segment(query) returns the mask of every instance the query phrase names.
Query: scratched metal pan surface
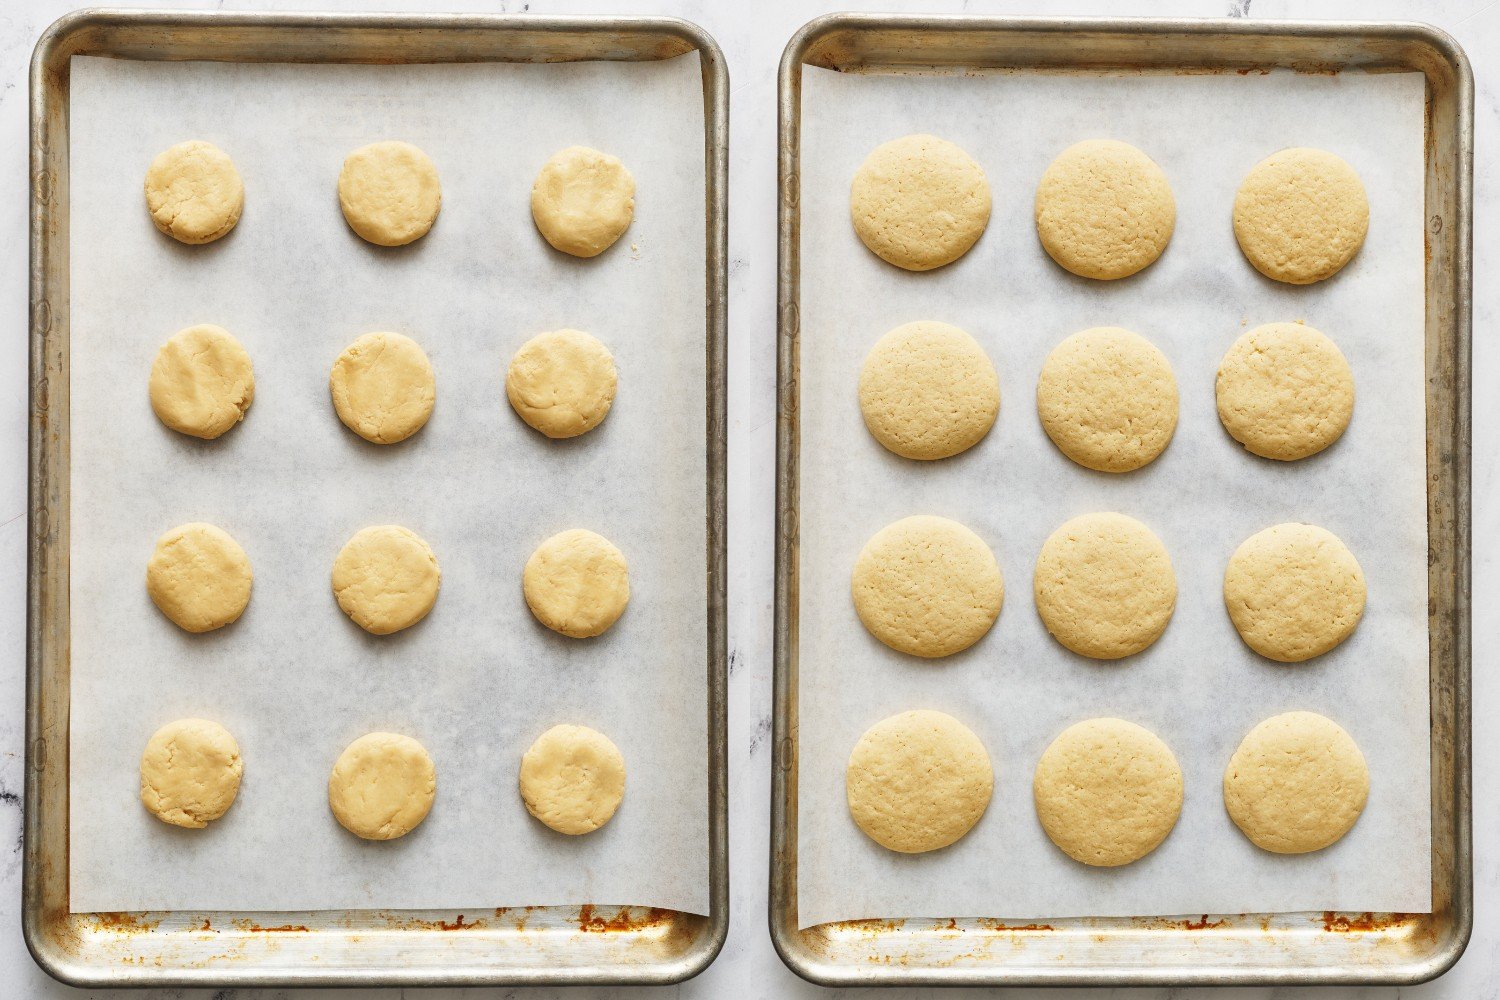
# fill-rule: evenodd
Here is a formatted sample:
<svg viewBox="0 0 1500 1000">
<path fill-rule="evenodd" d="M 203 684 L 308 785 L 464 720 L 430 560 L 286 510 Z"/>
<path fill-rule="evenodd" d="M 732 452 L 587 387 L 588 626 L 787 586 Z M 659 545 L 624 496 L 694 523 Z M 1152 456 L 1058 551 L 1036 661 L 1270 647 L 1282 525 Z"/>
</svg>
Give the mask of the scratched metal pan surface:
<svg viewBox="0 0 1500 1000">
<path fill-rule="evenodd" d="M 23 918 L 26 943 L 41 966 L 61 981 L 94 987 L 139 986 L 666 984 L 692 977 L 713 961 L 725 939 L 728 925 L 725 600 L 726 478 L 725 370 L 728 75 L 715 40 L 694 24 L 672 18 L 485 15 L 286 14 L 86 10 L 59 19 L 38 41 L 31 68 L 31 351 L 29 595 L 27 649 L 27 744 Z M 705 127 L 707 544 L 705 567 L 707 705 L 710 912 L 706 915 L 633 907 L 523 907 L 481 912 L 339 911 L 263 914 L 224 912 L 74 914 L 68 909 L 69 682 L 69 271 L 68 126 L 70 57 L 78 54 L 128 59 L 362 63 L 640 61 L 667 59 L 693 51 L 701 58 Z"/>
<path fill-rule="evenodd" d="M 832 14 L 804 25 L 785 48 L 779 79 L 779 219 L 778 444 L 775 627 L 775 728 L 769 921 L 774 944 L 789 968 L 824 985 L 1174 985 L 1415 983 L 1438 976 L 1458 961 L 1472 926 L 1470 769 L 1470 356 L 1473 79 L 1466 58 L 1453 39 L 1432 27 L 1412 23 L 1270 22 L 1234 20 L 1088 19 Z M 955 67 L 1098 71 L 1221 72 L 1278 68 L 1306 71 L 1417 71 L 1427 77 L 1426 206 L 1426 362 L 1430 624 L 1432 914 L 1228 914 L 1181 922 L 1152 917 L 995 920 L 873 919 L 798 928 L 798 699 L 800 134 L 803 66 L 874 73 L 903 73 Z"/>
</svg>

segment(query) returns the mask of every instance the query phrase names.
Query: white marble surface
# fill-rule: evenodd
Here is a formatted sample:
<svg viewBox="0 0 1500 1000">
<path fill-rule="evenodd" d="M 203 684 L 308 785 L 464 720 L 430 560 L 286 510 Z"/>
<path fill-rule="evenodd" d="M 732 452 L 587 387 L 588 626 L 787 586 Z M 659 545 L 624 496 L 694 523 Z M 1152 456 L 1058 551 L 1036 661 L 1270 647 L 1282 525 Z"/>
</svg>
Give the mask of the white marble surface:
<svg viewBox="0 0 1500 1000">
<path fill-rule="evenodd" d="M 717 962 L 696 980 L 666 990 L 499 990 L 448 995 L 594 998 L 655 995 L 746 998 L 813 997 L 827 992 L 798 980 L 775 956 L 766 928 L 771 652 L 771 552 L 774 468 L 775 72 L 782 48 L 794 29 L 823 10 L 855 8 L 1006 13 L 1141 13 L 1205 16 L 1386 18 L 1427 20 L 1454 34 L 1470 55 L 1476 78 L 1474 434 L 1474 635 L 1476 918 L 1473 942 L 1455 970 L 1433 984 L 1402 990 L 1373 988 L 1345 994 L 1373 998 L 1408 996 L 1500 999 L 1500 853 L 1494 838 L 1500 823 L 1500 745 L 1490 737 L 1489 718 L 1500 709 L 1500 680 L 1491 673 L 1490 655 L 1500 640 L 1500 578 L 1493 555 L 1500 524 L 1495 432 L 1500 413 L 1500 349 L 1488 339 L 1500 309 L 1500 287 L 1486 279 L 1500 263 L 1500 166 L 1494 157 L 1500 133 L 1500 0 L 1444 0 L 1428 3 L 1387 0 L 1147 0 L 1114 4 L 1096 0 L 832 2 L 821 0 L 465 0 L 436 0 L 435 9 L 575 13 L 661 12 L 690 18 L 714 33 L 728 59 L 732 88 L 730 392 L 730 774 L 732 913 L 729 940 Z M 0 418 L 0 996 L 60 998 L 85 994 L 54 983 L 31 962 L 19 933 L 23 745 L 26 489 L 27 65 L 40 31 L 74 5 L 66 0 L 0 0 L 0 189 L 11 193 L 0 201 Z M 258 0 L 233 4 L 249 8 L 402 10 L 420 6 L 419 0 Z M 146 991 L 118 995 L 149 1000 L 171 997 L 291 997 L 289 991 Z M 1241 989 L 1226 995 L 1249 998 L 1331 995 L 1329 990 Z M 903 991 L 904 995 L 960 1000 L 966 991 Z M 1188 997 L 1197 991 L 1142 990 L 1140 997 Z M 1057 1000 L 1108 994 L 1101 991 L 1052 991 Z M 340 995 L 306 990 L 294 994 L 307 1000 Z M 159 0 L 153 6 L 194 6 Z M 357 995 L 398 996 L 395 990 Z"/>
</svg>

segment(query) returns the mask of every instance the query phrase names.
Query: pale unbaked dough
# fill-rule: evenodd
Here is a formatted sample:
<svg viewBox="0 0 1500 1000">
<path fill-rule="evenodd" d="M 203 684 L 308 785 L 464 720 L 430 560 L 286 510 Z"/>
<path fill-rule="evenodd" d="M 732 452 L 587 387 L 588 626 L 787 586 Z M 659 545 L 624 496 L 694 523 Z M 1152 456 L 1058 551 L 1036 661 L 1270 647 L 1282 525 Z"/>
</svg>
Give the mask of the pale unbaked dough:
<svg viewBox="0 0 1500 1000">
<path fill-rule="evenodd" d="M 978 443 L 992 427 L 1001 404 L 998 377 L 984 349 L 966 331 L 942 322 L 924 321 L 903 325 L 888 332 L 874 345 L 864 362 L 858 385 L 860 407 L 869 432 L 888 450 L 907 458 L 932 461 L 958 454 Z"/>
<path fill-rule="evenodd" d="M 159 819 L 174 826 L 199 829 L 224 815 L 236 798 L 243 770 L 239 747 L 230 733 L 218 723 L 202 719 L 188 718 L 165 724 L 152 735 L 142 755 L 140 765 L 140 797 L 144 806 Z"/>
<path fill-rule="evenodd" d="M 147 566 L 146 581 L 148 594 L 159 609 L 178 626 L 191 633 L 201 633 L 217 629 L 235 621 L 242 615 L 250 598 L 252 586 L 251 566 L 245 551 L 223 530 L 211 524 L 193 521 L 173 528 L 159 538 Z"/>
<path fill-rule="evenodd" d="M 991 550 L 977 534 L 958 522 L 941 517 L 920 514 L 894 522 L 873 535 L 859 554 L 852 573 L 851 592 L 855 608 L 863 624 L 878 640 L 899 651 L 927 658 L 946 656 L 970 647 L 987 633 L 1000 613 L 1004 590 L 1001 571 Z"/>
<path fill-rule="evenodd" d="M 603 536 L 585 529 L 571 529 L 550 537 L 538 546 L 525 565 L 523 573 L 523 591 L 526 602 L 535 617 L 548 628 L 567 636 L 581 638 L 597 636 L 611 627 L 624 611 L 630 596 L 627 561 L 621 550 Z"/>
<path fill-rule="evenodd" d="M 957 719 L 939 711 L 921 710 L 894 715 L 869 728 L 854 747 L 846 769 L 846 795 L 851 816 L 862 831 L 887 849 L 904 853 L 919 853 L 947 847 L 967 834 L 985 812 L 993 791 L 993 771 L 989 757 L 980 739 Z"/>
<path fill-rule="evenodd" d="M 1348 363 L 1335 343 L 1316 329 L 1299 323 L 1271 323 L 1251 329 L 1233 344 L 1221 362 L 1216 382 L 1217 410 L 1225 429 L 1253 454 L 1288 462 L 1316 454 L 1338 440 L 1349 424 L 1355 401 L 1355 385 Z"/>
<path fill-rule="evenodd" d="M 913 134 L 879 145 L 857 170 L 851 185 L 850 207 L 853 225 L 864 245 L 887 262 L 911 271 L 925 271 L 945 265 L 964 255 L 983 234 L 991 214 L 991 193 L 983 170 L 963 149 L 951 142 L 926 134 Z"/>
<path fill-rule="evenodd" d="M 1175 200 L 1164 172 L 1144 152 L 1129 144 L 1113 140 L 1087 140 L 1069 147 L 1053 160 L 1042 176 L 1035 196 L 1035 219 L 1039 238 L 1046 252 L 1062 267 L 1083 277 L 1108 280 L 1130 276 L 1156 261 L 1170 241 L 1175 225 Z"/>
<path fill-rule="evenodd" d="M 351 430 L 371 443 L 390 444 L 405 440 L 423 427 L 431 415 L 435 398 L 435 380 L 431 365 L 424 351 L 413 339 L 398 333 L 378 332 L 363 335 L 350 344 L 335 361 L 330 372 L 329 385 L 334 407 L 341 421 Z"/>
<path fill-rule="evenodd" d="M 441 574 L 433 551 L 423 539 L 408 529 L 394 524 L 363 528 L 347 542 L 336 558 L 331 575 L 332 589 L 341 608 L 356 624 L 372 634 L 385 635 L 410 627 L 423 619 L 433 607 L 440 588 Z"/>
<path fill-rule="evenodd" d="M 348 746 L 335 763 L 328 782 L 329 805 L 338 822 L 353 834 L 367 840 L 385 841 L 402 837 L 417 827 L 427 816 L 435 798 L 435 768 L 430 756 L 420 742 L 407 736 L 385 732 L 374 732 L 361 737 Z"/>
<path fill-rule="evenodd" d="M 626 779 L 624 759 L 615 744 L 601 733 L 587 727 L 572 725 L 557 725 L 543 733 L 523 755 L 519 777 L 520 794 L 531 815 L 555 831 L 571 836 L 589 833 L 608 823 L 622 801 Z"/>
<path fill-rule="evenodd" d="M 1364 757 L 1350 735 L 1332 720 L 1312 712 L 1296 711 L 1274 716 L 1257 725 L 1245 738 L 1229 761 L 1223 780 L 1224 803 L 1232 820 L 1255 845 L 1273 853 L 1296 854 L 1320 850 L 1338 841 L 1353 827 L 1365 806 L 1370 781 Z"/>
<path fill-rule="evenodd" d="M 612 355 L 602 342 L 587 333 L 570 328 L 540 334 L 528 341 L 516 352 L 507 370 L 506 391 L 510 404 L 527 424 L 551 438 L 571 438 L 589 431 L 602 422 L 610 410 L 617 388 L 617 373 Z"/>
<path fill-rule="evenodd" d="M 368 242 L 390 247 L 408 244 L 424 236 L 431 228 L 441 208 L 441 188 L 435 164 L 420 148 L 402 141 L 381 141 L 356 149 L 346 157 L 338 179 L 338 196 L 345 219 L 352 230 Z"/>
<path fill-rule="evenodd" d="M 532 189 L 531 206 L 534 222 L 542 236 L 557 250 L 577 257 L 592 258 L 612 246 L 628 228 L 633 218 L 635 183 L 631 174 L 616 157 L 588 147 L 572 146 L 555 153 L 542 167 Z"/>
<path fill-rule="evenodd" d="M 145 198 L 153 222 L 160 231 L 186 244 L 203 244 L 219 239 L 231 230 L 239 219 L 243 208 L 244 192 L 242 181 L 230 157 L 217 147 L 205 141 L 195 140 L 177 144 L 157 155 L 149 166 L 145 180 Z"/>
<path fill-rule="evenodd" d="M 1364 187 L 1352 166 L 1331 152 L 1310 148 L 1288 148 L 1273 154 L 1254 166 L 1242 182 L 1234 200 L 1233 226 L 1240 248 L 1252 265 L 1267 277 L 1292 284 L 1307 284 L 1327 279 L 1344 267 L 1362 247 L 1368 229 L 1369 209 Z"/>
<path fill-rule="evenodd" d="M 1119 327 L 1088 328 L 1065 339 L 1046 357 L 1037 388 L 1037 410 L 1044 429 L 1056 446 L 1074 462 L 1097 471 L 1120 473 L 1135 470 L 1153 461 L 1166 447 L 1174 434 L 1178 413 L 1178 390 L 1168 358 L 1144 337 Z"/>
<path fill-rule="evenodd" d="M 217 438 L 242 420 L 254 397 L 254 377 L 251 359 L 237 339 L 221 327 L 204 324 L 185 328 L 168 339 L 158 351 L 153 363 L 149 380 L 149 397 L 154 412 L 164 425 L 178 432 L 205 439 Z"/>
<path fill-rule="evenodd" d="M 1224 579 L 1224 600 L 1231 620 L 1246 644 L 1262 655 L 1281 662 L 1300 662 L 1322 654 L 1339 645 L 1354 631 L 1362 615 L 1366 598 L 1366 582 L 1358 561 L 1339 538 L 1319 526 L 1297 523 L 1283 523 L 1260 531 L 1241 544 L 1229 560 Z"/>
<path fill-rule="evenodd" d="M 1090 866 L 1113 867 L 1132 863 L 1156 849 L 1174 828 L 1180 814 L 1183 798 L 1183 781 L 1180 767 L 1168 746 L 1144 727 L 1116 718 L 1097 718 L 1077 723 L 1064 730 L 1044 752 L 1034 772 L 1033 791 L 1037 816 L 1050 839 L 1068 856 Z"/>
<path fill-rule="evenodd" d="M 1035 605 L 1046 628 L 1061 644 L 1076 653 L 1098 659 L 1118 659 L 1148 648 L 1164 631 L 1174 611 L 1177 592 L 1174 571 L 1167 551 L 1158 537 L 1143 523 L 1120 513 L 1090 513 L 1067 521 L 1046 540 L 1038 557 L 1034 577 Z"/>
</svg>

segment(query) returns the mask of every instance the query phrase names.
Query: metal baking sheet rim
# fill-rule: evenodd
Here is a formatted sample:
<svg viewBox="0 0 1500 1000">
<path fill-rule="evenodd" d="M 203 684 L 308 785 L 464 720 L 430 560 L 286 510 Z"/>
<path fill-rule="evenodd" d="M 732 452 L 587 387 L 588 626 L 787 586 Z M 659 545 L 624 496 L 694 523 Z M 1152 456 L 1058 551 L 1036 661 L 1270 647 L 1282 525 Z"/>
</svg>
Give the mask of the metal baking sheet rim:
<svg viewBox="0 0 1500 1000">
<path fill-rule="evenodd" d="M 1240 19 L 1026 18 L 838 13 L 814 19 L 794 34 L 784 52 L 779 77 L 778 403 L 772 810 L 769 921 L 773 943 L 782 960 L 801 977 L 822 985 L 1104 985 L 1413 984 L 1441 976 L 1461 957 L 1473 929 L 1470 782 L 1470 376 L 1473 78 L 1466 56 L 1450 35 L 1421 23 L 1252 21 Z M 798 929 L 796 900 L 798 475 L 801 76 L 806 64 L 847 71 L 902 67 L 915 71 L 941 66 L 1224 72 L 1273 66 L 1322 73 L 1358 68 L 1420 71 L 1427 77 L 1427 435 L 1433 790 L 1433 898 L 1432 914 L 1202 915 L 1200 919 L 1123 918 L 1009 922 L 988 919 L 847 921 Z M 1216 940 L 1224 945 L 1206 961 L 1192 952 Z M 1312 960 L 1296 961 L 1291 948 L 1307 942 Z M 1045 947 L 1048 958 L 1014 956 Z M 948 952 L 939 962 L 924 949 Z"/>
<path fill-rule="evenodd" d="M 30 376 L 26 762 L 22 923 L 32 957 L 49 975 L 75 986 L 414 986 L 668 984 L 691 978 L 712 963 L 728 936 L 726 625 L 726 418 L 728 75 L 722 52 L 710 34 L 689 21 L 664 17 L 560 17 L 508 14 L 311 14 L 91 9 L 65 15 L 44 31 L 33 52 L 30 82 Z M 706 916 L 634 907 L 527 907 L 481 914 L 339 911 L 297 914 L 73 914 L 68 912 L 68 391 L 67 80 L 71 55 L 94 54 L 129 58 L 364 62 L 654 60 L 694 51 L 702 59 L 706 174 L 707 549 L 706 553 L 710 911 Z"/>
</svg>

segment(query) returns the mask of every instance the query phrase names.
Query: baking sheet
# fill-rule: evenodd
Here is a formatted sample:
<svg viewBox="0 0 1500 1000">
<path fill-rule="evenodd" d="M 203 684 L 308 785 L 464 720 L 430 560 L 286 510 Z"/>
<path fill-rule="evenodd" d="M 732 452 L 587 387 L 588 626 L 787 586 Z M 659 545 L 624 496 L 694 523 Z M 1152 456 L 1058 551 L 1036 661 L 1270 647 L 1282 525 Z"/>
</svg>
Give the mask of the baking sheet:
<svg viewBox="0 0 1500 1000">
<path fill-rule="evenodd" d="M 801 152 L 798 926 L 842 919 L 912 916 L 1069 917 L 1335 910 L 1426 912 L 1431 909 L 1423 367 L 1423 78 L 1417 74 L 1095 75 L 992 71 L 922 75 L 845 74 L 803 69 Z M 1185 804 L 1175 832 L 1150 856 L 1122 869 L 1091 869 L 1067 859 L 1043 834 L 1031 803 L 1031 773 L 1045 746 L 1071 722 L 1110 714 L 1149 727 L 1171 746 L 1184 770 Z M 888 650 L 862 628 L 849 600 L 849 573 L 861 545 L 883 525 L 913 513 L 938 513 L 968 524 L 992 545 L 1006 578 L 1006 602 L 994 630 L 968 652 L 924 661 Z M 1043 540 L 1065 519 L 1093 510 L 1117 510 L 1144 520 L 1167 544 L 1180 587 L 1176 614 L 1161 640 L 1139 656 L 1110 663 L 1074 656 L 1048 637 L 1031 600 L 1032 567 Z M 861 732 L 885 716 L 913 708 L 943 709 L 969 725 L 986 744 L 997 772 L 990 809 L 965 839 L 941 852 L 909 857 L 879 848 L 847 816 L 843 768 Z M 1167 451 L 1149 467 L 1120 477 L 1071 464 L 1047 439 L 1034 414 L 1035 381 L 1047 352 L 1068 334 L 1094 325 L 1123 325 L 1148 337 L 1172 360 L 1181 395 L 1178 431 Z M 1342 724 L 1362 747 L 1372 773 L 1369 804 L 1345 839 L 1318 854 L 1282 857 L 1254 849 L 1225 815 L 1219 786 L 1226 761 L 1246 732 L 1265 717 L 1297 708 L 1323 712 Z M 1157 264 L 1122 282 L 1094 282 L 1064 273 L 1039 248 L 1031 215 L 1035 184 L 1051 158 L 1073 141 L 1116 137 L 1142 148 L 1166 170 L 1178 203 L 1174 240 Z M 1222 606 L 1222 570 L 1235 547 L 1256 530 L 1288 519 L 1319 523 L 1342 537 L 1363 565 L 1370 593 L 1362 626 L 1338 649 L 1304 665 L 1280 665 L 1253 655 L 1239 640 Z M 986 347 L 1001 377 L 1002 411 L 988 439 L 962 456 L 929 464 L 903 460 L 883 450 L 864 429 L 857 403 L 857 375 L 867 349 L 888 329 L 923 318 L 962 326 Z M 1221 429 L 1213 401 L 1216 366 L 1233 340 L 1253 325 L 1300 318 L 1330 335 L 1348 356 L 1358 388 L 1355 416 L 1344 438 L 1324 454 L 1293 464 L 1249 455 Z M 920 275 L 886 265 L 863 247 L 848 222 L 848 185 L 861 160 L 880 142 L 921 130 L 956 141 L 985 167 L 995 199 L 988 231 L 960 262 Z M 1245 171 L 1269 153 L 1293 144 L 1326 147 L 1347 159 L 1362 176 L 1371 204 L 1370 233 L 1362 253 L 1334 280 L 1297 288 L 1263 279 L 1240 256 L 1229 224 L 1233 195 Z"/>
<path fill-rule="evenodd" d="M 695 54 L 664 62 L 391 66 L 179 63 L 73 59 L 71 109 L 72 731 L 70 885 L 72 910 L 418 908 L 595 903 L 652 905 L 702 913 L 709 908 L 706 718 L 704 161 L 701 69 Z M 621 384 L 609 419 L 581 439 L 552 443 L 523 425 L 504 400 L 503 366 L 530 335 L 568 325 L 593 332 L 614 351 Z M 244 424 L 212 443 L 165 430 L 150 412 L 145 382 L 157 346 L 178 328 L 205 321 L 228 327 L 254 358 L 258 391 Z M 437 375 L 437 406 L 427 427 L 400 446 L 369 446 L 340 425 L 328 400 L 328 368 L 347 342 L 373 329 L 406 332 L 425 347 Z M 437 766 L 437 803 L 421 828 L 394 843 L 364 843 L 338 827 L 325 805 L 328 769 L 349 741 L 379 728 L 408 733 L 426 745 Z M 603 831 L 574 839 L 550 832 L 528 816 L 514 785 L 521 755 L 537 735 L 559 721 L 595 726 L 620 746 L 628 772 L 625 803 Z M 391 637 L 367 636 L 339 611 L 327 582 L 334 555 L 357 529 L 385 522 L 406 524 L 433 545 L 444 575 L 439 601 L 425 622 Z M 158 725 L 185 715 L 218 719 L 238 738 L 246 765 L 243 786 L 231 812 L 204 831 L 180 831 L 153 820 L 137 802 L 139 752 Z M 528 614 L 518 581 L 526 556 L 550 533 L 583 525 L 620 545 L 631 564 L 632 605 L 604 637 L 580 642 L 549 633 Z M 220 524 L 246 548 L 257 578 L 249 609 L 237 624 L 200 637 L 181 632 L 152 607 L 142 585 L 145 563 L 160 532 L 191 519 Z M 618 247 L 589 262 L 554 253 L 533 230 L 529 186 L 548 154 L 575 142 L 618 154 L 637 180 L 636 218 Z M 403 249 L 371 247 L 346 228 L 334 184 L 347 151 L 390 136 L 416 142 L 435 160 L 443 183 L 443 211 L 429 236 Z M 154 153 L 188 137 L 211 140 L 232 155 L 247 186 L 244 217 L 229 237 L 206 247 L 183 247 L 155 232 L 143 207 L 141 180 Z"/>
</svg>

